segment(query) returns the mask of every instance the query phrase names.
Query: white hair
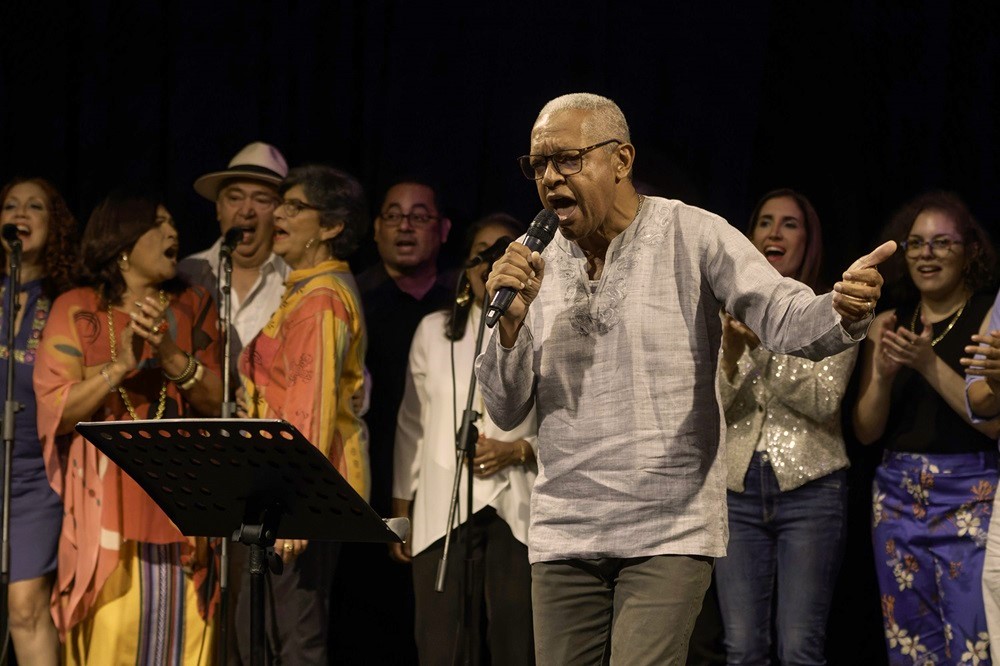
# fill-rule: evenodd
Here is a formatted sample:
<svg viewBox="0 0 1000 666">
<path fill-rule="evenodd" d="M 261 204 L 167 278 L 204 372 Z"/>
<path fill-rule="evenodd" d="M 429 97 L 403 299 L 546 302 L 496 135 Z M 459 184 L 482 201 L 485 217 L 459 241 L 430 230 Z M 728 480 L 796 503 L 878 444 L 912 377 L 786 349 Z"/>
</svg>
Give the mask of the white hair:
<svg viewBox="0 0 1000 666">
<path fill-rule="evenodd" d="M 617 139 L 626 143 L 630 143 L 630 133 L 627 121 L 618 105 L 611 99 L 591 93 L 571 93 L 553 99 L 546 103 L 539 113 L 538 118 L 561 111 L 572 110 L 584 110 L 592 112 L 584 122 L 584 133 L 592 140 L 598 140 Z"/>
</svg>

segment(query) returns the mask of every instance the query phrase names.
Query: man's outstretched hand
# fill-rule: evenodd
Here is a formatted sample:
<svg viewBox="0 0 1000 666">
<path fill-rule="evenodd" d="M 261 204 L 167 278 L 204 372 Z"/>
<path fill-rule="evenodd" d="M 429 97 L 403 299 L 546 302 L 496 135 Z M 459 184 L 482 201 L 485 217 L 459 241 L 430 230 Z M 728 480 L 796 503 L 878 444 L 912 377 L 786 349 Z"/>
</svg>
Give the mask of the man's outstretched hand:
<svg viewBox="0 0 1000 666">
<path fill-rule="evenodd" d="M 888 241 L 868 254 L 857 259 L 843 275 L 842 280 L 834 285 L 833 304 L 834 310 L 840 315 L 845 326 L 856 323 L 871 315 L 880 296 L 883 279 L 878 271 L 877 266 L 893 255 L 897 248 L 896 241 Z"/>
</svg>

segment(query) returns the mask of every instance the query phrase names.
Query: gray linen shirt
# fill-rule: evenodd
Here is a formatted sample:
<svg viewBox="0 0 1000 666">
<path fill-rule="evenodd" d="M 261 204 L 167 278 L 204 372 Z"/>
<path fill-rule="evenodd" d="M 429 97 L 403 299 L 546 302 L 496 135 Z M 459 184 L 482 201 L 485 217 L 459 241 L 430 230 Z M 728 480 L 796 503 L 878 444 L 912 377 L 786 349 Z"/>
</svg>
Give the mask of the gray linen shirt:
<svg viewBox="0 0 1000 666">
<path fill-rule="evenodd" d="M 530 562 L 575 558 L 635 557 L 665 554 L 724 556 L 728 537 L 723 421 L 715 380 L 721 337 L 720 307 L 747 324 L 770 350 L 818 359 L 845 349 L 857 341 L 840 326 L 830 295 L 818 296 L 797 280 L 782 278 L 748 240 L 720 217 L 676 201 L 647 197 L 637 218 L 609 246 L 601 280 L 591 283 L 581 249 L 558 234 L 543 254 L 546 261 L 544 281 L 512 349 L 503 348 L 496 333 L 476 364 L 485 404 L 495 423 L 506 430 L 515 427 L 535 404 L 538 417 L 538 476 L 532 493 L 529 550 Z M 865 320 L 850 331 L 859 339 L 870 320 Z"/>
</svg>

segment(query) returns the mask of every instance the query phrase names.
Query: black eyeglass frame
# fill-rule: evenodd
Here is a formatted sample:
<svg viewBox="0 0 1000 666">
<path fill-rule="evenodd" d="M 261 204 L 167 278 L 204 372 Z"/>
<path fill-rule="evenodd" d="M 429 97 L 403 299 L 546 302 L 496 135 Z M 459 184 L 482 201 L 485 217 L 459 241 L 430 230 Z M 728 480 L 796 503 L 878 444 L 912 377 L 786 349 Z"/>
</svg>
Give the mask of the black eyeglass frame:
<svg viewBox="0 0 1000 666">
<path fill-rule="evenodd" d="M 549 162 L 551 162 L 558 173 L 564 177 L 580 173 L 583 168 L 583 156 L 596 149 L 613 143 L 624 144 L 624 140 L 610 139 L 584 148 L 561 150 L 548 155 L 529 154 L 520 156 L 517 160 L 523 174 L 528 180 L 537 181 L 543 178 Z M 563 172 L 558 161 L 552 158 L 568 153 L 577 153 L 570 157 L 580 159 L 579 168 L 568 173 Z M 545 165 L 540 172 L 529 164 L 532 158 L 541 158 L 545 159 Z"/>
<path fill-rule="evenodd" d="M 403 213 L 396 211 L 380 212 L 379 216 L 386 225 L 392 228 L 396 228 L 402 224 L 403 219 L 406 219 L 413 228 L 423 228 L 440 219 L 440 215 L 420 214 L 418 219 L 426 218 L 419 222 L 414 221 L 415 212 L 411 210 L 409 213 Z M 393 220 L 388 216 L 397 216 L 398 220 Z"/>
<path fill-rule="evenodd" d="M 932 255 L 937 256 L 945 255 L 951 252 L 954 245 L 963 245 L 966 243 L 961 240 L 956 240 L 949 237 L 936 237 L 929 240 L 915 239 L 912 241 L 909 239 L 902 240 L 898 244 L 906 256 L 916 257 L 923 253 L 923 249 L 926 245 L 930 247 Z"/>
</svg>

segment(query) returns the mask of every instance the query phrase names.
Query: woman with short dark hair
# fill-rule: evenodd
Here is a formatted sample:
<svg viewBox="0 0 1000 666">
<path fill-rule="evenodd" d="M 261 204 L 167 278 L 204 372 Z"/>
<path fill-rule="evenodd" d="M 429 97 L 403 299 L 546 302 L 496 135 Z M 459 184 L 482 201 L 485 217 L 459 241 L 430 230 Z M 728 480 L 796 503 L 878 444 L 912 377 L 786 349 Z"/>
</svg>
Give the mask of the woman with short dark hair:
<svg viewBox="0 0 1000 666">
<path fill-rule="evenodd" d="M 366 434 L 354 400 L 363 393 L 366 338 L 360 299 L 346 259 L 364 233 L 368 222 L 362 187 L 352 176 L 324 165 L 311 165 L 292 169 L 278 190 L 282 199 L 275 209 L 273 251 L 291 267 L 281 304 L 264 328 L 243 350 L 238 364 L 243 386 L 239 399 L 239 413 L 244 417 L 286 419 L 330 459 L 331 463 L 362 497 L 368 497 L 370 480 Z M 268 659 L 283 664 L 322 664 L 327 662 L 329 592 L 340 544 L 279 538 L 274 547 L 286 564 L 283 575 L 268 578 L 272 602 L 265 607 Z M 239 641 L 242 659 L 249 662 L 249 576 L 245 576 L 237 607 L 238 628 L 246 637 Z"/>
</svg>

